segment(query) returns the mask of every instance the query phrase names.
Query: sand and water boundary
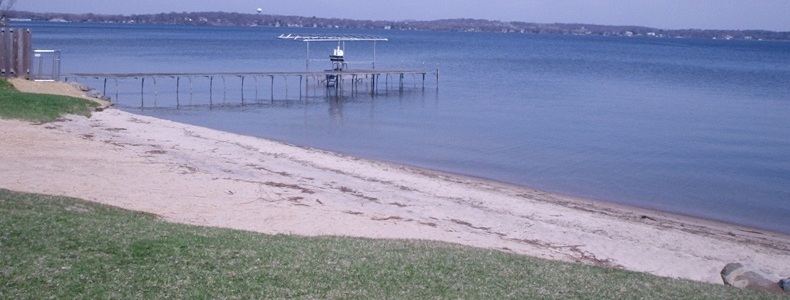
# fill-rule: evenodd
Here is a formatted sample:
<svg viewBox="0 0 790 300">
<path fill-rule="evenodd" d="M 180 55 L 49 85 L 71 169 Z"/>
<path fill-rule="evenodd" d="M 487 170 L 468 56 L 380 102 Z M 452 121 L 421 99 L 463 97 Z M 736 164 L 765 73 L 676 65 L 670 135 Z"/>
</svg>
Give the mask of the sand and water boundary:
<svg viewBox="0 0 790 300">
<path fill-rule="evenodd" d="M 773 274 L 790 276 L 790 236 L 688 217 L 564 196 L 512 185 L 365 159 L 137 115 L 111 108 L 96 113 L 90 118 L 70 116 L 53 123 L 40 124 L 0 119 L 0 189 L 68 196 L 154 214 L 173 222 L 247 230 L 271 234 L 328 235 L 361 237 L 436 240 L 558 260 L 577 261 L 705 282 L 721 283 L 719 272 L 729 262 L 739 262 Z M 73 86 L 63 83 L 20 83 L 12 81 L 21 91 L 82 96 Z"/>
</svg>

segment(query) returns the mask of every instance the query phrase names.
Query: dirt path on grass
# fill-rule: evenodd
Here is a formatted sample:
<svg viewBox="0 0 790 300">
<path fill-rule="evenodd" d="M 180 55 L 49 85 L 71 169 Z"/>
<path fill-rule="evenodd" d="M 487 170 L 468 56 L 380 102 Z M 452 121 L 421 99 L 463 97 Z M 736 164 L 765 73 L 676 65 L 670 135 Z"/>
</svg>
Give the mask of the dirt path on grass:
<svg viewBox="0 0 790 300">
<path fill-rule="evenodd" d="M 273 234 L 326 235 L 437 240 L 553 259 L 611 266 L 666 276 L 721 283 L 719 272 L 728 262 L 741 262 L 774 274 L 790 276 L 790 240 L 787 236 L 701 220 L 571 198 L 536 190 L 373 161 L 136 115 L 113 109 L 95 113 L 92 118 L 69 117 L 57 122 L 40 125 L 0 119 L 0 189 L 69 196 L 155 214 L 175 222 L 249 230 Z"/>
</svg>

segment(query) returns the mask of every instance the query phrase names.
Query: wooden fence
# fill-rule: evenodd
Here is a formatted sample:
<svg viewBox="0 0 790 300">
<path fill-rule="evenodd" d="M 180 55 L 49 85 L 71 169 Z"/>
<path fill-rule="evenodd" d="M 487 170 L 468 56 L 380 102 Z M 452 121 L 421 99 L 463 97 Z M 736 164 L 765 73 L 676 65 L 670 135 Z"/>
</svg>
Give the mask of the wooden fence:
<svg viewBox="0 0 790 300">
<path fill-rule="evenodd" d="M 22 77 L 27 78 L 30 74 L 31 54 L 32 50 L 31 41 L 31 33 L 30 29 L 14 28 L 0 28 L 0 76 L 5 77 Z"/>
</svg>

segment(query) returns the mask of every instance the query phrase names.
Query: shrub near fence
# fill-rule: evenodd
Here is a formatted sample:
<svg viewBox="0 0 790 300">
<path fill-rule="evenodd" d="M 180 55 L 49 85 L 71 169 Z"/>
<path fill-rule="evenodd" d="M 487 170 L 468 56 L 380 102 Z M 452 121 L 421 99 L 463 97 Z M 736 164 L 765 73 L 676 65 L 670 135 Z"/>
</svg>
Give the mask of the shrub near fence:
<svg viewBox="0 0 790 300">
<path fill-rule="evenodd" d="M 0 28 L 0 76 L 7 77 L 28 77 L 30 73 L 31 54 L 32 50 L 31 41 L 31 33 L 30 29 L 14 28 L 9 28 Z"/>
</svg>

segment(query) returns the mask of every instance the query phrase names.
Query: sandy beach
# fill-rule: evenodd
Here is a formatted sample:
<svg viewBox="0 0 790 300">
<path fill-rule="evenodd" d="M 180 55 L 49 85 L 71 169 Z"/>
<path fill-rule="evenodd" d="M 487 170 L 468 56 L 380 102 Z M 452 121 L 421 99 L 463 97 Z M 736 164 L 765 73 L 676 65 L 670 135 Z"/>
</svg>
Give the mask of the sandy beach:
<svg viewBox="0 0 790 300">
<path fill-rule="evenodd" d="M 720 270 L 729 262 L 739 262 L 772 274 L 790 276 L 790 236 L 698 219 L 568 197 L 528 188 L 369 160 L 157 119 L 109 108 L 89 118 L 70 116 L 53 123 L 40 124 L 11 120 L 0 120 L 0 189 L 68 196 L 154 214 L 173 222 L 247 230 L 272 234 L 320 235 L 435 240 L 553 259 L 609 266 L 659 275 L 721 284 Z M 22 91 L 74 93 L 62 83 L 18 85 Z"/>
</svg>

